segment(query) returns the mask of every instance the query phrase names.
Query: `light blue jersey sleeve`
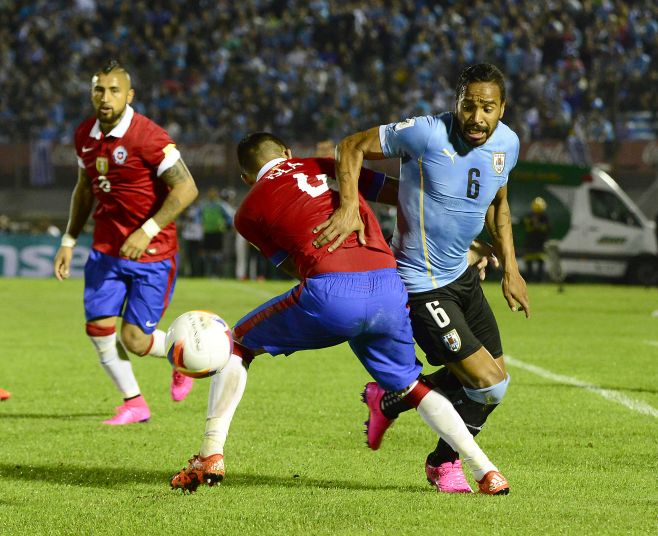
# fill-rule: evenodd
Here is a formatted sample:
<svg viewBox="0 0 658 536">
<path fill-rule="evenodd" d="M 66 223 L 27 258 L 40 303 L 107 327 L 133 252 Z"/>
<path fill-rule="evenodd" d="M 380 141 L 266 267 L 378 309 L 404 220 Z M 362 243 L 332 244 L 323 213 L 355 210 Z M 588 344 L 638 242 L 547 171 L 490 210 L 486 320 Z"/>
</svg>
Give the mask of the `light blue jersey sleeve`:
<svg viewBox="0 0 658 536">
<path fill-rule="evenodd" d="M 410 118 L 404 121 L 380 126 L 379 133 L 381 146 L 384 154 L 387 158 L 399 157 L 400 158 L 416 158 L 422 155 L 426 148 L 435 128 L 435 122 L 433 117 L 429 116 Z"/>
</svg>

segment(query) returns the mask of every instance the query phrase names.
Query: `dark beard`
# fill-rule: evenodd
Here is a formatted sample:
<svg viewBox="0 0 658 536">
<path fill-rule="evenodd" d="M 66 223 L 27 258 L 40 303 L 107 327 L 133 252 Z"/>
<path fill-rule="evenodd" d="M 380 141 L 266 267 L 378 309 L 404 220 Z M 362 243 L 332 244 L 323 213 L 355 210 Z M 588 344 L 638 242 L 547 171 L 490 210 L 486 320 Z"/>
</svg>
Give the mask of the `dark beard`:
<svg viewBox="0 0 658 536">
<path fill-rule="evenodd" d="M 102 126 L 108 126 L 116 125 L 118 122 L 125 109 L 121 111 L 120 112 L 114 113 L 111 115 L 109 120 L 104 120 L 100 110 L 97 113 L 97 118 Z"/>
</svg>

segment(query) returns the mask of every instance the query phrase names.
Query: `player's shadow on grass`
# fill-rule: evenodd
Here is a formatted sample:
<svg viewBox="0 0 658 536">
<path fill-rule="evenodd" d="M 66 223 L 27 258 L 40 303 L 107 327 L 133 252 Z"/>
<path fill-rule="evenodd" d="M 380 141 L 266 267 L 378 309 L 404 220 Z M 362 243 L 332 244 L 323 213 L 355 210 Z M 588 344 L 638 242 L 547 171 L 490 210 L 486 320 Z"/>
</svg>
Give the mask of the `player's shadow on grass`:
<svg viewBox="0 0 658 536">
<path fill-rule="evenodd" d="M 98 418 L 107 417 L 107 413 L 70 413 L 62 414 L 30 413 L 10 413 L 6 414 L 0 413 L 0 419 L 36 419 L 59 420 L 72 420 L 81 418 L 100 417 Z"/>
<path fill-rule="evenodd" d="M 47 465 L 0 463 L 0 478 L 7 480 L 45 482 L 53 484 L 97 488 L 116 488 L 137 483 L 142 484 L 155 485 L 168 488 L 170 479 L 176 470 L 166 471 L 112 468 L 85 467 L 61 463 L 55 466 Z M 268 486 L 272 487 L 295 488 L 299 487 L 344 490 L 349 489 L 363 491 L 381 491 L 388 490 L 413 493 L 426 493 L 427 485 L 399 486 L 390 484 L 370 485 L 355 480 L 321 479 L 306 477 L 294 477 L 290 475 L 267 475 L 232 472 L 220 488 L 263 487 Z"/>
</svg>

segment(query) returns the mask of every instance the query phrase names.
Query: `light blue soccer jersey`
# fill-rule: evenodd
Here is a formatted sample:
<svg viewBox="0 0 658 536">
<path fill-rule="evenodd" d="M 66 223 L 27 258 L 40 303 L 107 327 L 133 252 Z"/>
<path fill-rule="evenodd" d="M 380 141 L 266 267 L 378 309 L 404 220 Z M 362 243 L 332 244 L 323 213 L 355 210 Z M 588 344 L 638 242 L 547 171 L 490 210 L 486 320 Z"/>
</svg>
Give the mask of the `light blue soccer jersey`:
<svg viewBox="0 0 658 536">
<path fill-rule="evenodd" d="M 386 157 L 399 157 L 401 161 L 397 226 L 393 237 L 392 248 L 397 260 L 399 272 L 409 292 L 422 292 L 444 286 L 456 280 L 467 268 L 467 253 L 470 243 L 482 231 L 486 212 L 498 190 L 507 183 L 508 176 L 518 160 L 519 142 L 517 135 L 500 121 L 491 137 L 481 147 L 471 147 L 460 137 L 458 124 L 454 113 L 447 112 L 436 116 L 421 116 L 397 123 L 379 126 L 379 135 L 383 152 Z"/>
</svg>

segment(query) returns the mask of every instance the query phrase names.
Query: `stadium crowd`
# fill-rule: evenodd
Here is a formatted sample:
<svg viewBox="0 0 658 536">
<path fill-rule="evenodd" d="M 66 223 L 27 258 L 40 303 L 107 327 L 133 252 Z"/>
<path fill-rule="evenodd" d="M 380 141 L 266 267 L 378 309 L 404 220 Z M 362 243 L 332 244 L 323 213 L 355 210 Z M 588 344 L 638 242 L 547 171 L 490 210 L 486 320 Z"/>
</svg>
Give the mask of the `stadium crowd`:
<svg viewBox="0 0 658 536">
<path fill-rule="evenodd" d="M 655 87 L 658 83 L 658 4 L 652 0 L 502 0 L 469 2 L 467 9 L 460 1 L 394 0 L 353 1 L 349 0 L 256 0 L 230 1 L 140 0 L 30 0 L 19 2 L 0 1 L 0 142 L 51 138 L 69 143 L 90 83 L 81 73 L 92 72 L 103 58 L 116 57 L 132 69 L 136 91 L 135 108 L 162 124 L 180 143 L 235 142 L 245 132 L 267 128 L 291 139 L 337 139 L 348 132 L 401 117 L 429 113 L 450 108 L 457 74 L 465 64 L 487 61 L 501 66 L 509 81 L 506 122 L 525 140 L 574 136 L 596 142 L 624 137 L 618 112 L 657 109 Z"/>
</svg>

